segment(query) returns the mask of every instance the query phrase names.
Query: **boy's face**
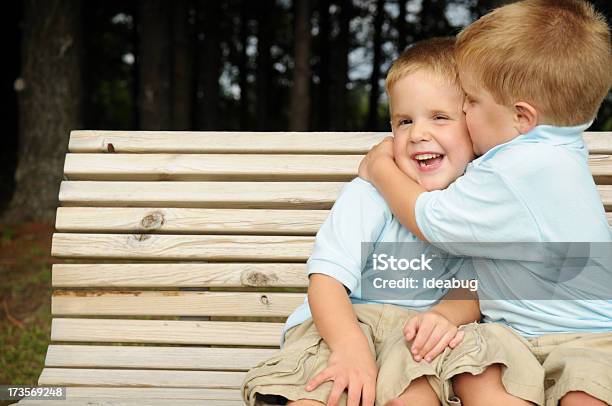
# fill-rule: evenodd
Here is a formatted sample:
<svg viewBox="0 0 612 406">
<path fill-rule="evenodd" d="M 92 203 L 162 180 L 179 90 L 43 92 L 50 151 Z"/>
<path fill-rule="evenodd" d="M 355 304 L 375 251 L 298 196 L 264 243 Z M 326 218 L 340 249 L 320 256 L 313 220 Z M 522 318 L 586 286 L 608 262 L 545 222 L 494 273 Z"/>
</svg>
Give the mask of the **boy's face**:
<svg viewBox="0 0 612 406">
<path fill-rule="evenodd" d="M 473 151 L 462 109 L 463 93 L 458 89 L 432 73 L 421 69 L 404 77 L 394 84 L 389 91 L 392 130 L 394 135 L 394 159 L 399 168 L 427 190 L 444 189 L 464 172 L 466 166 L 473 158 Z"/>
<path fill-rule="evenodd" d="M 472 75 L 465 71 L 459 70 L 459 74 L 461 85 L 466 95 L 463 107 L 465 113 L 467 126 L 474 148 L 475 155 L 481 155 L 496 146 L 509 141 L 521 134 L 515 128 L 514 116 L 512 108 L 497 103 L 492 95 L 481 86 L 477 86 L 477 82 Z"/>
</svg>

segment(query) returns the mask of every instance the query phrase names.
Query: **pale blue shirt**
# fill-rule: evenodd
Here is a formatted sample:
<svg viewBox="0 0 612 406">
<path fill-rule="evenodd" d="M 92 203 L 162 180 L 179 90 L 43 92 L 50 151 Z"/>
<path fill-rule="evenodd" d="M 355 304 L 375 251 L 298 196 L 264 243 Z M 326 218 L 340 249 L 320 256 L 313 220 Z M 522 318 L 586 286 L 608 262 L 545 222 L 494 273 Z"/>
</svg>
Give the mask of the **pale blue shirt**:
<svg viewBox="0 0 612 406">
<path fill-rule="evenodd" d="M 307 261 L 308 275 L 315 273 L 325 274 L 339 281 L 347 290 L 352 303 L 388 303 L 419 311 L 425 311 L 435 304 L 447 293 L 449 289 L 424 288 L 407 290 L 405 300 L 386 300 L 382 298 L 374 300 L 365 300 L 362 295 L 361 282 L 362 272 L 366 272 L 373 264 L 369 261 L 361 261 L 369 256 L 369 252 L 362 253 L 362 243 L 374 243 L 373 247 L 380 243 L 419 243 L 418 238 L 396 220 L 384 199 L 373 185 L 360 178 L 355 178 L 345 186 L 317 234 L 312 254 Z M 470 260 L 459 260 L 450 270 L 437 269 L 427 276 L 442 279 L 455 276 L 459 279 L 470 279 L 474 277 Z M 307 299 L 289 316 L 284 326 L 281 341 L 282 346 L 285 331 L 312 317 Z"/>
<path fill-rule="evenodd" d="M 424 193 L 417 198 L 415 213 L 418 226 L 427 240 L 455 254 L 478 256 L 482 254 L 476 244 L 442 244 L 452 242 L 596 242 L 611 243 L 612 238 L 600 197 L 588 166 L 588 153 L 581 135 L 591 123 L 573 127 L 558 127 L 542 125 L 504 144 L 496 146 L 468 165 L 465 174 L 444 190 Z M 612 300 L 601 300 L 481 300 L 480 305 L 484 321 L 501 323 L 511 327 L 522 335 L 529 337 L 552 333 L 612 331 Z M 549 281 L 555 279 L 555 275 L 545 275 L 551 269 L 542 269 L 530 261 L 475 260 L 474 265 L 479 281 L 479 297 L 495 299 L 507 298 L 508 291 L 519 291 L 526 286 L 533 290 L 550 290 Z M 597 285 L 606 284 L 606 289 L 612 289 L 610 268 L 590 283 Z"/>
</svg>

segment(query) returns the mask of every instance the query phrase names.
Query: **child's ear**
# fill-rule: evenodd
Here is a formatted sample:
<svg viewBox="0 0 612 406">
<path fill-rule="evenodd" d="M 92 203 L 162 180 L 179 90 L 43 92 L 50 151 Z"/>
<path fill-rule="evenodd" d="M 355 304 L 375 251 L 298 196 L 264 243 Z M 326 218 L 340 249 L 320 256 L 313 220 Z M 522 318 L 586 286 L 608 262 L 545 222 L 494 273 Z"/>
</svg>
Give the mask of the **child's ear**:
<svg viewBox="0 0 612 406">
<path fill-rule="evenodd" d="M 539 113 L 533 106 L 528 103 L 524 102 L 518 102 L 514 105 L 515 113 L 514 119 L 515 121 L 515 127 L 520 134 L 524 134 L 532 130 L 536 126 L 538 125 L 539 119 Z"/>
</svg>

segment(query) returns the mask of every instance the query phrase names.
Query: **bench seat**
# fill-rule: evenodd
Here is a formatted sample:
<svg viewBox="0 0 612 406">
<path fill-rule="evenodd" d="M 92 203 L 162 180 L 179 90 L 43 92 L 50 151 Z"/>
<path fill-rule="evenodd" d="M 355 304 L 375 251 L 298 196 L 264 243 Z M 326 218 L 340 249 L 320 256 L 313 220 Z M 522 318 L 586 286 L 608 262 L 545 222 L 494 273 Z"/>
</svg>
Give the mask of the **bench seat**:
<svg viewBox="0 0 612 406">
<path fill-rule="evenodd" d="M 362 156 L 387 133 L 304 133 L 72 131 L 60 190 L 52 254 L 59 261 L 52 266 L 52 319 L 51 338 L 39 386 L 67 386 L 67 401 L 22 400 L 19 405 L 123 405 L 156 404 L 229 406 L 242 404 L 239 388 L 247 370 L 277 351 L 283 321 L 303 301 L 307 286 L 306 264 L 316 233 L 344 184 L 355 176 Z M 611 223 L 612 219 L 612 133 L 585 133 L 590 152 L 589 163 Z"/>
</svg>

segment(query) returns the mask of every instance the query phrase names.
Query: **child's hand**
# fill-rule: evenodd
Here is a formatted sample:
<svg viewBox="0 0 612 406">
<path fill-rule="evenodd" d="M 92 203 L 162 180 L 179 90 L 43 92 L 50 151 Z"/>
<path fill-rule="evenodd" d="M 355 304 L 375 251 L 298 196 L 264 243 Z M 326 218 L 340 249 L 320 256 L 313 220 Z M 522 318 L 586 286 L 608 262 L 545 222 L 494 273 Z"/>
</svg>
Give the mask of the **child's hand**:
<svg viewBox="0 0 612 406">
<path fill-rule="evenodd" d="M 374 358 L 368 347 L 356 346 L 349 345 L 342 348 L 341 350 L 332 352 L 329 358 L 327 367 L 307 383 L 306 390 L 311 392 L 322 383 L 328 381 L 333 381 L 333 387 L 327 401 L 327 406 L 336 406 L 345 388 L 348 388 L 347 406 L 374 406 L 376 382 L 378 371 Z"/>
<path fill-rule="evenodd" d="M 362 160 L 359 167 L 358 172 L 359 177 L 370 182 L 375 171 L 375 163 L 385 159 L 393 160 L 393 137 L 389 136 L 384 138 L 381 142 L 373 147 Z"/>
<path fill-rule="evenodd" d="M 405 323 L 404 328 L 404 334 L 407 341 L 414 340 L 411 347 L 411 352 L 415 361 L 419 362 L 423 359 L 429 363 L 437 356 L 444 351 L 446 347 L 454 348 L 463 341 L 464 332 L 460 330 L 451 322 L 441 314 L 433 310 L 416 315 Z"/>
</svg>

